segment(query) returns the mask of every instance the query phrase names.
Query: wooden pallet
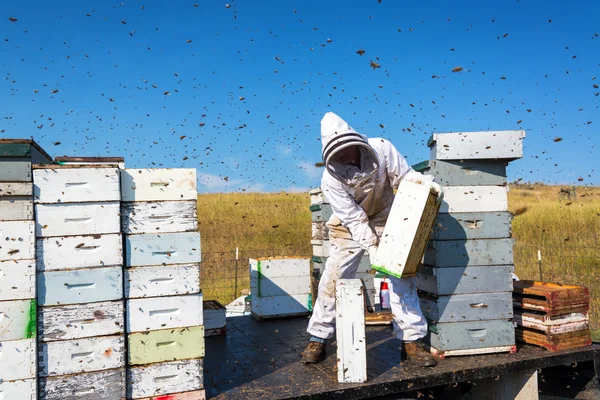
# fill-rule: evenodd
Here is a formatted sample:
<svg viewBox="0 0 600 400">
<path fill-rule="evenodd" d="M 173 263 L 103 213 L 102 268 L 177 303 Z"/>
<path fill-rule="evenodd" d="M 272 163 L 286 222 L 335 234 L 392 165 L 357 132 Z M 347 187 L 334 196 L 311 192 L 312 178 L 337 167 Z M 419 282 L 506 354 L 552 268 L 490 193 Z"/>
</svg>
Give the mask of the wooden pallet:
<svg viewBox="0 0 600 400">
<path fill-rule="evenodd" d="M 557 334 L 546 334 L 529 328 L 517 327 L 515 331 L 516 340 L 524 343 L 531 344 L 546 348 L 549 351 L 558 351 L 578 348 L 587 346 L 592 344 L 590 333 L 589 329 Z"/>
<path fill-rule="evenodd" d="M 545 334 L 557 334 L 566 333 L 589 329 L 589 317 L 587 313 L 573 313 L 556 316 L 549 316 L 545 313 L 518 309 L 514 309 L 514 320 L 518 326 L 532 329 Z"/>
<path fill-rule="evenodd" d="M 383 310 L 371 312 L 367 312 L 365 309 L 365 325 L 388 325 L 392 324 L 393 316 L 390 310 Z"/>
<path fill-rule="evenodd" d="M 451 356 L 476 355 L 498 353 L 505 353 L 516 354 L 517 350 L 516 345 L 500 346 L 488 347 L 484 348 L 472 349 L 450 350 L 439 350 L 423 342 L 423 347 L 431 353 L 435 358 L 440 359 Z"/>
<path fill-rule="evenodd" d="M 589 306 L 590 296 L 588 288 L 579 286 L 555 284 L 546 282 L 528 281 L 514 281 L 513 298 L 514 306 L 529 310 L 543 311 L 549 316 L 554 316 L 572 313 L 588 312 Z"/>
</svg>

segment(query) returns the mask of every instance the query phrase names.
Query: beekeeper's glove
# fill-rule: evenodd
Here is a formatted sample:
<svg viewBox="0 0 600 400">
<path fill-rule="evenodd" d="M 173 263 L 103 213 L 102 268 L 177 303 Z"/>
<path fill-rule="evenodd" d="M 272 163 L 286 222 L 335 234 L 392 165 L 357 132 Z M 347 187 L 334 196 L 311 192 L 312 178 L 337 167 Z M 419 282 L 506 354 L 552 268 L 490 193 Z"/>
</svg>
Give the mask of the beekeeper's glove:
<svg viewBox="0 0 600 400">
<path fill-rule="evenodd" d="M 369 257 L 371 266 L 380 266 L 377 258 L 378 246 L 376 245 L 370 245 L 367 250 L 369 254 Z"/>
<path fill-rule="evenodd" d="M 424 175 L 416 171 L 410 171 L 405 175 L 403 179 L 407 181 L 427 186 L 436 193 L 437 197 L 437 203 L 441 203 L 443 199 L 443 189 L 440 185 L 433 181 L 433 177 L 428 175 Z"/>
</svg>

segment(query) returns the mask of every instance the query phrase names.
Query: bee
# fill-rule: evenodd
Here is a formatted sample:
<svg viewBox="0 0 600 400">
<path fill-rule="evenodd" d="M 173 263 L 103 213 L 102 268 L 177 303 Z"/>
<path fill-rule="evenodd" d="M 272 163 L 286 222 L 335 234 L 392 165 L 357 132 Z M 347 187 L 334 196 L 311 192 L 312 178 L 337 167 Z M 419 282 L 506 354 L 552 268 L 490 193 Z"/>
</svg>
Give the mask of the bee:
<svg viewBox="0 0 600 400">
<path fill-rule="evenodd" d="M 374 70 L 380 68 L 380 64 L 371 60 L 370 63 L 370 67 L 374 69 Z"/>
<path fill-rule="evenodd" d="M 365 53 L 365 50 L 361 49 L 358 49 L 360 50 L 356 51 L 356 55 L 357 53 L 360 57 L 361 56 Z"/>
<path fill-rule="evenodd" d="M 464 69 L 460 66 L 456 66 L 458 67 L 454 67 L 452 70 L 453 73 L 458 72 L 464 71 L 462 70 Z"/>
</svg>

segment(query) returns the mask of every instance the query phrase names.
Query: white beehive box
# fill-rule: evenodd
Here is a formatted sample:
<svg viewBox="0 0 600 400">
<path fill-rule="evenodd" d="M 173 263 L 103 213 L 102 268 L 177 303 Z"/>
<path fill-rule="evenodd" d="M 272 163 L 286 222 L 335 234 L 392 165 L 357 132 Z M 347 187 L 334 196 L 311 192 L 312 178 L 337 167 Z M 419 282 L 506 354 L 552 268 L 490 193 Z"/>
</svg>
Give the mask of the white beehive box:
<svg viewBox="0 0 600 400">
<path fill-rule="evenodd" d="M 0 342 L 0 377 L 2 377 L 2 381 L 9 381 L 32 378 L 36 376 L 36 339 L 25 339 L 20 340 Z"/>
<path fill-rule="evenodd" d="M 415 275 L 422 258 L 440 205 L 436 202 L 437 196 L 433 194 L 428 186 L 402 180 L 400 184 L 381 238 L 378 250 L 377 259 L 380 265 L 373 266 L 373 268 L 386 274 L 398 277 L 409 277 Z"/>
<path fill-rule="evenodd" d="M 226 333 L 226 310 L 225 306 L 214 300 L 203 301 L 203 318 L 205 330 L 205 336 L 222 335 Z"/>
<path fill-rule="evenodd" d="M 197 199 L 184 201 L 135 202 L 121 203 L 121 209 L 122 229 L 124 233 L 129 234 L 156 233 L 179 232 L 196 231 L 198 227 L 197 222 Z"/>
<path fill-rule="evenodd" d="M 521 158 L 523 154 L 523 147 L 522 142 L 526 135 L 524 130 L 518 130 L 514 131 L 463 132 L 449 133 L 434 133 L 427 143 L 430 148 L 430 158 L 433 160 L 458 160 L 481 159 L 495 159 L 512 160 Z"/>
<path fill-rule="evenodd" d="M 116 399 L 125 399 L 125 368 L 114 369 L 65 376 L 45 377 L 40 379 L 40 399 L 49 400 L 76 400 L 80 399 L 91 400 Z"/>
<path fill-rule="evenodd" d="M 329 257 L 330 253 L 331 245 L 329 240 L 311 240 L 311 242 L 313 250 L 313 256 L 320 257 Z"/>
<path fill-rule="evenodd" d="M 139 267 L 132 267 L 124 270 L 125 278 L 125 298 L 137 298 L 167 296 L 178 295 L 192 294 L 200 292 L 200 264 L 178 264 L 176 265 L 167 265 Z"/>
<path fill-rule="evenodd" d="M 204 388 L 203 373 L 203 361 L 200 359 L 187 360 L 170 362 L 158 363 L 145 366 L 133 367 L 127 370 L 127 398 L 132 399 L 150 398 L 167 394 L 194 391 Z"/>
<path fill-rule="evenodd" d="M 30 259 L 35 258 L 34 243 L 35 238 L 34 233 L 34 221 L 2 221 L 0 224 L 0 261 Z"/>
<path fill-rule="evenodd" d="M 357 279 L 339 279 L 336 283 L 336 326 L 338 382 L 343 383 L 362 383 L 367 381 L 366 342 L 364 314 L 364 299 L 362 282 Z"/>
<path fill-rule="evenodd" d="M 120 201 L 119 174 L 119 168 L 104 165 L 90 166 L 91 165 L 82 166 L 78 165 L 64 166 L 53 165 L 53 166 L 45 165 L 33 170 L 34 192 L 34 199 L 36 203 L 66 203 L 81 202 Z"/>
<path fill-rule="evenodd" d="M 203 316 L 202 293 L 189 295 L 134 299 L 126 300 L 126 322 L 127 332 L 143 332 L 171 328 L 181 328 L 195 326 L 199 326 L 203 324 Z"/>
<path fill-rule="evenodd" d="M 27 380 L 5 381 L 0 381 L 0 398 L 8 400 L 37 400 L 37 384 L 36 379 L 25 379 Z"/>
<path fill-rule="evenodd" d="M 88 202 L 84 203 L 40 204 L 35 205 L 36 215 L 36 237 L 63 236 L 108 234 L 120 232 L 120 202 Z"/>
<path fill-rule="evenodd" d="M 26 299 L 30 299 L 35 298 L 36 294 L 35 281 L 35 260 L 15 260 L 13 261 L 0 261 L 0 301 Z"/>
<path fill-rule="evenodd" d="M 122 201 L 126 202 L 139 201 L 197 200 L 196 169 L 126 169 L 121 171 L 121 177 Z"/>
<path fill-rule="evenodd" d="M 309 191 L 310 198 L 311 202 L 311 205 L 320 204 L 327 204 L 329 203 L 321 189 L 322 188 L 314 188 Z"/>
<path fill-rule="evenodd" d="M 444 198 L 439 211 L 441 213 L 463 213 L 468 212 L 472 213 L 491 212 L 501 212 L 508 211 L 508 186 L 454 186 L 444 188 Z"/>
</svg>

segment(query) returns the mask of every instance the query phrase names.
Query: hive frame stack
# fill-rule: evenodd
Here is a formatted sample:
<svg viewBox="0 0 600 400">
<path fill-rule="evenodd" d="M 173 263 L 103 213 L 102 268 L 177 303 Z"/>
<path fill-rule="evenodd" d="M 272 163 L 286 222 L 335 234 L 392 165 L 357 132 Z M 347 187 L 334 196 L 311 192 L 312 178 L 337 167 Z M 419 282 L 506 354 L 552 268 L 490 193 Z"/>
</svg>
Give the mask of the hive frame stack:
<svg viewBox="0 0 600 400">
<path fill-rule="evenodd" d="M 0 317 L 0 385 L 0 393 L 7 399 L 29 399 L 33 400 L 37 398 L 36 321 L 36 290 L 34 218 L 32 164 L 52 163 L 52 159 L 38 144 L 31 140 L 0 139 Z"/>
<path fill-rule="evenodd" d="M 261 320 L 275 318 L 308 315 L 312 310 L 312 300 L 310 266 L 310 259 L 302 257 L 277 257 L 273 258 L 249 259 L 250 272 L 251 300 L 251 313 L 254 318 Z"/>
<path fill-rule="evenodd" d="M 38 350 L 41 399 L 56 400 L 69 396 L 93 395 L 102 398 L 125 396 L 125 355 L 122 253 L 122 238 L 120 232 L 120 190 L 118 166 L 109 164 L 80 164 L 76 165 L 33 166 L 34 194 L 36 221 L 36 254 L 38 297 Z"/>
<path fill-rule="evenodd" d="M 125 246 L 125 266 L 126 328 L 128 339 L 127 399 L 142 399 L 168 395 L 183 399 L 204 399 L 203 367 L 204 343 L 203 306 L 200 285 L 200 236 L 197 225 L 196 169 L 127 169 L 122 171 L 122 224 Z"/>
<path fill-rule="evenodd" d="M 312 263 L 312 284 L 313 304 L 317 297 L 319 280 L 323 273 L 326 262 L 329 256 L 329 233 L 326 224 L 333 213 L 331 206 L 320 188 L 315 188 L 309 191 L 311 202 L 310 208 L 311 214 L 311 221 L 312 229 L 311 242 L 313 250 Z M 365 252 L 360 261 L 358 269 L 355 278 L 362 280 L 364 289 L 366 293 L 365 315 L 367 319 L 367 324 L 387 324 L 391 323 L 391 313 L 387 310 L 381 310 L 379 306 L 379 288 L 381 281 L 386 277 L 382 274 L 374 274 L 371 268 L 369 255 Z"/>
<path fill-rule="evenodd" d="M 513 242 L 511 236 L 512 214 L 508 212 L 506 169 L 508 162 L 522 157 L 522 141 L 525 136 L 525 131 L 501 131 L 497 132 L 471 132 L 434 134 L 428 143 L 431 150 L 431 160 L 415 165 L 414 169 L 433 176 L 444 188 L 444 198 L 417 279 L 422 311 L 429 322 L 429 333 L 425 339 L 432 353 L 440 357 L 455 355 L 516 351 L 512 307 Z"/>
</svg>

